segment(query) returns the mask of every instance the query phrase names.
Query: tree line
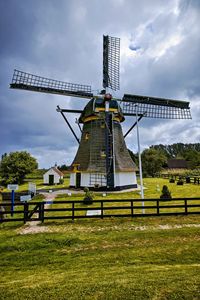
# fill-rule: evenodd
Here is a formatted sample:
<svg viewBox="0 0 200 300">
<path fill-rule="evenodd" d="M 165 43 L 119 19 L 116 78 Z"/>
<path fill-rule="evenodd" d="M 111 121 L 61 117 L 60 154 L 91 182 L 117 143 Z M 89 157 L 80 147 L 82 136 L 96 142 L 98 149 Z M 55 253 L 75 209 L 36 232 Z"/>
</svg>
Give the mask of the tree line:
<svg viewBox="0 0 200 300">
<path fill-rule="evenodd" d="M 177 143 L 176 144 L 168 145 L 158 144 L 160 145 L 153 145 L 143 151 L 141 155 L 142 161 L 143 172 L 144 176 L 151 176 L 153 177 L 164 168 L 166 168 L 168 159 L 172 158 L 183 159 L 187 160 L 188 168 L 191 169 L 200 169 L 200 143 L 189 144 Z M 20 183 L 24 181 L 26 175 L 32 172 L 38 168 L 37 160 L 33 157 L 26 151 L 16 151 L 8 154 L 6 153 L 2 155 L 0 163 L 0 168 L 1 184 Z M 132 159 L 138 167 L 138 153 L 133 153 L 130 149 L 129 152 Z M 63 165 L 57 167 L 62 171 L 69 170 L 69 166 Z"/>
<path fill-rule="evenodd" d="M 171 145 L 165 145 L 161 144 L 157 145 L 153 145 L 146 149 L 141 153 L 143 171 L 144 175 L 151 176 L 153 177 L 163 169 L 168 167 L 167 163 L 169 159 L 184 159 L 187 163 L 189 169 L 200 169 L 200 143 L 188 144 L 180 143 L 176 143 Z M 129 152 L 134 162 L 138 165 L 138 154 L 135 154 L 129 150 Z"/>
</svg>

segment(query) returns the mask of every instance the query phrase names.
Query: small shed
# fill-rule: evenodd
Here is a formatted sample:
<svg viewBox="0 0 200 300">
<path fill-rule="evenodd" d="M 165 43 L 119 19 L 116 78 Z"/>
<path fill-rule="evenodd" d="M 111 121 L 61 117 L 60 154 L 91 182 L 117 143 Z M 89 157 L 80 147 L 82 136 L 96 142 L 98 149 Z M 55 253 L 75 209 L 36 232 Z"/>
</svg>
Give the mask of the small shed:
<svg viewBox="0 0 200 300">
<path fill-rule="evenodd" d="M 44 184 L 48 184 L 51 185 L 58 184 L 60 183 L 60 179 L 63 179 L 64 174 L 56 167 L 53 167 L 49 169 L 43 176 L 43 180 Z"/>
</svg>

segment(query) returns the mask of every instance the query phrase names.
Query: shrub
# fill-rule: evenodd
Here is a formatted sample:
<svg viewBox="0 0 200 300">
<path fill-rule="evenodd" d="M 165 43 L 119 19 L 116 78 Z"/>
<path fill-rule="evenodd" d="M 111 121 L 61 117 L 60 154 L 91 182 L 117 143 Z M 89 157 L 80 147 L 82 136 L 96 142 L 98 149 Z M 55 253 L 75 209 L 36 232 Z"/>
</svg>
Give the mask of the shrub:
<svg viewBox="0 0 200 300">
<path fill-rule="evenodd" d="M 63 184 L 64 183 L 64 179 L 62 178 L 59 179 L 59 184 Z"/>
<path fill-rule="evenodd" d="M 169 182 L 172 183 L 176 182 L 174 181 L 176 180 L 172 177 L 173 178 L 170 178 Z"/>
<path fill-rule="evenodd" d="M 83 201 L 84 204 L 89 205 L 93 203 L 93 194 L 90 190 L 89 192 L 89 188 L 85 187 L 84 189 L 85 195 Z"/>
<path fill-rule="evenodd" d="M 186 176 L 186 183 L 190 183 L 191 182 L 190 177 L 191 176 Z"/>
<path fill-rule="evenodd" d="M 172 198 L 171 193 L 166 185 L 164 185 L 162 189 L 162 193 L 161 194 L 160 199 L 171 199 Z"/>
<path fill-rule="evenodd" d="M 183 177 L 179 177 L 179 180 L 177 181 L 177 185 L 183 185 L 184 183 L 184 182 L 182 178 Z"/>
</svg>

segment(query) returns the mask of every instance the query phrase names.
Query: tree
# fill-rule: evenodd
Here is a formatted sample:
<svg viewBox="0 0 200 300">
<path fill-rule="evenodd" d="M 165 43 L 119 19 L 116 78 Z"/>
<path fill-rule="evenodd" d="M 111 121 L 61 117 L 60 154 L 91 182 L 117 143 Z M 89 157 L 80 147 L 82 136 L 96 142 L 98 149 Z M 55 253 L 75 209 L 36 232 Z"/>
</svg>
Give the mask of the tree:
<svg viewBox="0 0 200 300">
<path fill-rule="evenodd" d="M 70 167 L 71 166 L 68 166 L 64 164 L 60 166 L 58 166 L 58 169 L 61 171 L 68 171 Z"/>
<path fill-rule="evenodd" d="M 195 150 L 187 150 L 186 152 L 185 150 L 184 157 L 188 163 L 188 167 L 191 169 L 199 168 L 200 166 L 200 152 L 199 152 Z"/>
<path fill-rule="evenodd" d="M 24 151 L 18 151 L 16 152 L 12 152 L 3 157 L 0 164 L 0 171 L 2 178 L 2 182 L 3 184 L 16 183 L 21 184 L 27 174 L 35 170 L 38 166 L 36 159 L 29 154 L 28 152 Z"/>
<path fill-rule="evenodd" d="M 157 145 L 153 145 L 149 148 L 152 149 L 158 150 L 160 151 L 168 158 L 178 158 L 185 159 L 188 163 L 188 167 L 191 169 L 199 168 L 200 164 L 200 143 L 189 143 L 191 144 L 175 143 L 177 144 L 167 145 L 163 145 L 161 144 Z"/>
<path fill-rule="evenodd" d="M 161 151 L 151 148 L 149 149 L 145 149 L 142 153 L 141 157 L 142 159 L 142 163 L 144 174 L 154 177 L 156 174 L 157 173 L 161 171 L 163 165 L 166 164 L 167 159 L 165 155 Z"/>
</svg>

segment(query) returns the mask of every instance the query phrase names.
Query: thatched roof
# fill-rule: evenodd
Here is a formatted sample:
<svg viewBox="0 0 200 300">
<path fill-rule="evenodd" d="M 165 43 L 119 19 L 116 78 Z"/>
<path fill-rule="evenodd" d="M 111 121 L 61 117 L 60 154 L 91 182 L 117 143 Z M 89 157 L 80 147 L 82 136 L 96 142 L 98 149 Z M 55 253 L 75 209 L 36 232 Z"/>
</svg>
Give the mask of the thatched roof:
<svg viewBox="0 0 200 300">
<path fill-rule="evenodd" d="M 106 168 L 105 149 L 105 125 L 104 120 L 94 120 L 84 124 L 83 129 L 82 135 L 79 147 L 76 155 L 74 160 L 72 164 L 78 166 L 78 170 L 88 172 L 92 172 L 105 173 Z M 113 124 L 114 137 L 115 161 L 115 172 L 132 172 L 136 170 L 136 167 L 130 156 L 124 140 L 121 126 L 119 122 L 115 121 Z"/>
</svg>

